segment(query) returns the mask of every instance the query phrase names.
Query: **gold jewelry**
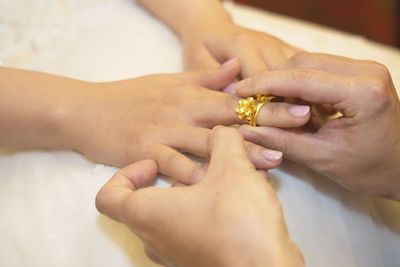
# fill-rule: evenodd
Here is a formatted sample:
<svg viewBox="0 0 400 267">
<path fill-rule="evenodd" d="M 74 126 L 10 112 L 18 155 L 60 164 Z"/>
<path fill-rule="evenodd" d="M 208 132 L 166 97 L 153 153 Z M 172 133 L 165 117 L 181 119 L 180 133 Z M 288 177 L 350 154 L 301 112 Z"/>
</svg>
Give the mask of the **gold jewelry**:
<svg viewBox="0 0 400 267">
<path fill-rule="evenodd" d="M 235 107 L 235 111 L 239 118 L 248 124 L 253 126 L 257 126 L 256 122 L 258 114 L 261 109 L 263 105 L 270 103 L 275 97 L 275 96 L 256 95 L 256 99 L 253 98 L 255 97 L 249 97 L 245 99 L 240 99 L 236 108 Z"/>
</svg>

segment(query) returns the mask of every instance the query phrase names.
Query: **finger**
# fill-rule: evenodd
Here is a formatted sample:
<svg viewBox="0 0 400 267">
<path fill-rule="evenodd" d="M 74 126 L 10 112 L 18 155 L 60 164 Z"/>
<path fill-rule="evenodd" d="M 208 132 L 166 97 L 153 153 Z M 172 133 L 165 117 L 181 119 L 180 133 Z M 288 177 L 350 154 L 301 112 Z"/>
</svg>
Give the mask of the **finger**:
<svg viewBox="0 0 400 267">
<path fill-rule="evenodd" d="M 273 49 L 269 48 L 271 49 L 263 49 L 262 52 L 262 57 L 268 68 L 269 69 L 274 69 L 286 62 L 288 58 L 285 54 L 283 50 L 281 48 L 277 48 Z"/>
<path fill-rule="evenodd" d="M 185 69 L 188 70 L 199 70 L 214 69 L 220 67 L 220 63 L 214 58 L 205 46 L 201 46 L 201 48 L 197 49 L 195 54 L 192 50 L 184 50 L 184 61 Z"/>
<path fill-rule="evenodd" d="M 178 129 L 178 132 L 170 139 L 171 145 L 180 151 L 190 153 L 200 157 L 208 159 L 209 157 L 208 140 L 211 130 L 208 129 L 191 127 L 191 128 Z M 262 169 L 264 170 L 274 168 L 280 165 L 282 158 L 282 153 L 279 151 L 275 151 L 268 149 L 263 148 L 262 146 L 256 145 L 250 142 L 245 142 L 245 146 L 246 154 L 257 169 Z M 180 134 L 184 131 L 184 135 Z"/>
<path fill-rule="evenodd" d="M 169 147 L 162 145 L 158 145 L 152 150 L 153 157 L 157 163 L 159 168 L 159 172 L 167 176 L 172 177 L 183 183 L 187 185 L 194 184 L 202 178 L 204 174 L 204 170 L 187 157 L 181 153 Z"/>
<path fill-rule="evenodd" d="M 246 125 L 242 125 L 239 129 L 243 136 L 247 140 L 272 149 L 282 151 L 286 158 L 308 166 L 314 166 L 320 162 L 326 161 L 327 147 L 326 143 L 321 139 L 310 133 L 304 132 L 298 129 L 296 130 L 287 130 L 271 127 L 254 127 Z"/>
<path fill-rule="evenodd" d="M 296 69 L 300 68 L 307 69 L 315 69 L 333 73 L 345 75 L 352 76 L 368 71 L 372 70 L 371 61 L 363 60 L 357 60 L 345 57 L 333 55 L 318 53 L 311 53 L 304 51 L 297 53 L 292 57 L 284 64 L 279 69 Z"/>
<path fill-rule="evenodd" d="M 163 265 L 163 261 L 157 256 L 156 255 L 156 254 L 153 249 L 152 249 L 147 246 L 145 246 L 145 252 L 148 258 L 154 262 L 161 265 L 162 263 Z"/>
<path fill-rule="evenodd" d="M 139 189 L 148 185 L 154 180 L 157 174 L 157 166 L 153 160 L 144 160 L 135 163 L 124 168 L 117 172 L 103 187 L 96 196 L 96 207 L 100 212 L 113 219 L 118 221 L 123 222 L 125 217 L 123 209 L 124 207 L 124 203 L 127 202 L 128 198 L 131 198 L 135 190 Z M 134 209 L 136 205 L 132 205 L 131 208 Z"/>
<path fill-rule="evenodd" d="M 234 58 L 238 58 L 241 66 L 241 73 L 242 78 L 246 78 L 262 73 L 268 69 L 268 67 L 264 61 L 263 57 L 260 51 L 252 45 L 244 43 L 241 43 L 240 46 L 230 43 L 222 42 L 222 41 L 214 44 L 212 48 L 209 49 L 215 58 L 219 59 Z"/>
<path fill-rule="evenodd" d="M 208 89 L 217 90 L 221 90 L 231 84 L 236 78 L 240 72 L 240 67 L 238 59 L 231 59 L 223 64 L 221 67 L 212 69 L 195 72 L 189 74 L 189 80 L 199 85 Z M 188 75 L 187 73 L 183 75 Z"/>
<path fill-rule="evenodd" d="M 216 125 L 222 125 L 243 124 L 243 122 L 238 116 L 235 111 L 238 104 L 239 99 L 236 95 L 232 95 L 216 92 L 210 92 L 208 93 L 203 93 L 201 98 L 198 98 L 197 102 L 198 108 L 188 111 L 191 117 L 196 121 L 198 125 L 206 128 L 210 128 Z M 307 123 L 310 117 L 310 110 L 309 106 L 305 106 L 283 103 L 273 102 L 265 105 L 261 108 L 257 118 L 258 125 L 279 127 L 290 128 L 302 126 Z"/>
<path fill-rule="evenodd" d="M 332 104 L 337 104 L 346 100 L 353 92 L 354 85 L 355 80 L 351 77 L 310 69 L 298 69 L 294 70 L 286 70 L 270 71 L 259 76 L 243 80 L 237 84 L 235 90 L 238 95 L 244 97 L 257 94 L 274 95 L 284 97 L 296 97 L 313 103 Z"/>
<path fill-rule="evenodd" d="M 240 61 L 242 70 L 241 73 L 242 78 L 246 78 L 254 76 L 262 73 L 268 70 L 269 69 L 262 55 L 258 50 L 254 49 L 244 49 L 238 52 L 238 57 Z"/>
<path fill-rule="evenodd" d="M 309 121 L 310 117 L 310 106 L 295 105 L 286 103 L 276 102 L 270 102 L 272 103 L 264 104 L 262 108 L 261 108 L 257 117 L 257 125 L 263 126 L 267 126 L 285 128 L 292 128 L 299 127 L 305 125 Z"/>
<path fill-rule="evenodd" d="M 248 158 L 246 152 L 244 140 L 242 134 L 236 129 L 230 127 L 216 126 L 212 131 L 210 135 L 208 148 L 210 152 L 211 158 L 209 168 L 209 170 L 217 169 L 221 169 L 221 166 L 225 166 L 230 168 L 251 170 L 255 170 L 255 169 Z"/>
<path fill-rule="evenodd" d="M 235 109 L 238 103 L 239 99 L 236 95 L 232 95 L 224 93 L 207 90 L 203 90 L 202 94 L 196 100 L 196 108 L 187 111 L 189 115 L 198 125 L 206 128 L 210 128 L 216 125 L 224 125 L 241 124 L 242 122 L 236 114 Z"/>
<path fill-rule="evenodd" d="M 285 56 L 286 59 L 290 59 L 292 57 L 297 53 L 304 51 L 303 49 L 289 45 L 287 45 L 283 47 L 283 52 Z"/>
</svg>

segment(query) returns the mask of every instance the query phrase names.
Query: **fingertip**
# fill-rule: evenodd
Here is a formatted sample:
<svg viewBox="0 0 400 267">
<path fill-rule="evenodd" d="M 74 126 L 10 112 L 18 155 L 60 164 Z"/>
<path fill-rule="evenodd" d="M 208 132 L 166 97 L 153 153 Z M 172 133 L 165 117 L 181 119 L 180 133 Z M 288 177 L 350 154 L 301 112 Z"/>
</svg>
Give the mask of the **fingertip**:
<svg viewBox="0 0 400 267">
<path fill-rule="evenodd" d="M 225 62 L 221 65 L 221 69 L 228 70 L 235 69 L 239 71 L 240 71 L 240 64 L 238 59 L 236 58 L 232 58 Z"/>
<path fill-rule="evenodd" d="M 136 189 L 142 188 L 148 185 L 154 180 L 156 176 L 158 171 L 158 167 L 155 161 L 148 159 L 150 160 L 145 160 L 134 163 L 124 168 L 119 171 L 119 174 L 125 177 L 131 181 L 135 188 Z"/>
<path fill-rule="evenodd" d="M 253 95 L 250 91 L 252 82 L 251 78 L 247 78 L 245 79 L 244 79 L 235 84 L 234 90 L 236 94 L 237 95 L 241 97 L 246 97 L 252 95 Z"/>
<path fill-rule="evenodd" d="M 259 145 L 257 145 L 251 142 L 245 142 L 246 144 L 247 153 L 249 157 L 256 169 L 266 170 L 278 167 L 281 164 L 283 156 L 282 152 L 273 150 L 267 149 Z"/>
<path fill-rule="evenodd" d="M 237 76 L 240 74 L 240 65 L 238 60 L 234 58 L 226 62 L 222 65 L 220 67 L 208 69 L 198 72 L 194 72 L 194 80 L 201 86 L 212 90 L 216 90 L 220 91 L 235 81 Z"/>
<path fill-rule="evenodd" d="M 232 95 L 236 94 L 235 93 L 235 87 L 236 87 L 235 83 L 232 83 L 230 84 L 224 88 L 223 88 L 222 92 Z"/>
</svg>

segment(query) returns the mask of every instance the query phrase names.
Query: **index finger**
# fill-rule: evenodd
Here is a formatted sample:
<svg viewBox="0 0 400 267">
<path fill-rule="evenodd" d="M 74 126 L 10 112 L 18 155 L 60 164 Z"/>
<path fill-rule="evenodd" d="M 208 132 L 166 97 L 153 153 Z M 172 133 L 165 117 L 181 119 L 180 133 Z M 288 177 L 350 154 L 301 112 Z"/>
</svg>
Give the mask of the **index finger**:
<svg viewBox="0 0 400 267">
<path fill-rule="evenodd" d="M 331 104 L 337 104 L 347 99 L 352 92 L 354 80 L 353 77 L 311 69 L 294 69 L 290 70 L 282 70 L 270 71 L 265 73 L 242 81 L 237 84 L 235 90 L 237 95 L 244 97 L 260 94 L 267 95 L 273 95 L 283 97 L 294 97 L 314 103 Z"/>
<path fill-rule="evenodd" d="M 241 133 L 237 129 L 230 127 L 217 126 L 212 130 L 209 141 L 209 149 L 211 157 L 209 169 L 218 168 L 218 170 L 221 166 L 229 168 L 241 167 L 256 170 L 247 156 L 246 152 L 244 139 Z"/>
</svg>

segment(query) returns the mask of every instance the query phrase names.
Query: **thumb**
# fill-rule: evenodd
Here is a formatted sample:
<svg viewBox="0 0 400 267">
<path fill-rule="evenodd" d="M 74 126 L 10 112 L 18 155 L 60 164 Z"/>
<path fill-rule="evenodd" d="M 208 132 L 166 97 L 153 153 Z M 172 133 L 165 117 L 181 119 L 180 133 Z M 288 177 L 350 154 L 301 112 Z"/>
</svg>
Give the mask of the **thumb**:
<svg viewBox="0 0 400 267">
<path fill-rule="evenodd" d="M 235 58 L 226 62 L 220 67 L 213 69 L 191 73 L 190 76 L 191 81 L 203 87 L 214 90 L 221 90 L 229 85 L 234 82 L 236 78 L 240 72 L 240 65 L 238 60 Z"/>
<path fill-rule="evenodd" d="M 96 207 L 99 212 L 117 221 L 124 222 L 125 214 L 124 209 L 125 203 L 129 201 L 130 212 L 136 208 L 135 201 L 135 191 L 148 185 L 154 180 L 157 174 L 157 166 L 155 162 L 151 160 L 142 160 L 144 161 L 137 162 L 126 167 L 117 172 L 102 188 L 96 196 Z"/>
</svg>

